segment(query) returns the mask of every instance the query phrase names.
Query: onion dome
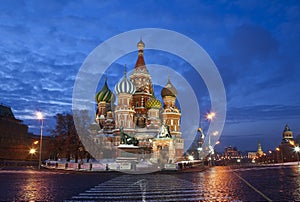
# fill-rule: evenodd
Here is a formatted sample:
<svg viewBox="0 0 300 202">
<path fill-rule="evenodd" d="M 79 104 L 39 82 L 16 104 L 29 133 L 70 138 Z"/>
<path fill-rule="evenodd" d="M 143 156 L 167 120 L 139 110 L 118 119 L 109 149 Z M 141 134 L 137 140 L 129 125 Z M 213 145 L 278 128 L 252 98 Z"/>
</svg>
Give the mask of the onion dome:
<svg viewBox="0 0 300 202">
<path fill-rule="evenodd" d="M 162 97 L 169 96 L 176 97 L 177 95 L 177 91 L 173 84 L 170 82 L 170 78 L 168 78 L 168 81 L 164 88 L 162 89 L 161 94 Z"/>
<path fill-rule="evenodd" d="M 162 102 L 161 104 L 160 100 L 156 99 L 154 96 L 148 100 L 147 101 L 145 104 L 145 107 L 148 109 L 152 109 L 150 108 L 155 109 L 160 109 L 162 106 Z"/>
<path fill-rule="evenodd" d="M 133 83 L 129 80 L 128 79 L 126 73 L 126 69 L 124 72 L 124 78 L 118 83 L 117 84 L 115 87 L 115 92 L 118 94 L 123 93 L 130 94 L 134 94 L 136 90 L 136 88 Z"/>
<path fill-rule="evenodd" d="M 108 88 L 107 81 L 105 81 L 105 83 L 102 89 L 96 94 L 95 99 L 97 103 L 102 102 L 104 101 L 108 103 L 111 102 L 114 96 L 114 95 L 110 89 Z"/>
</svg>

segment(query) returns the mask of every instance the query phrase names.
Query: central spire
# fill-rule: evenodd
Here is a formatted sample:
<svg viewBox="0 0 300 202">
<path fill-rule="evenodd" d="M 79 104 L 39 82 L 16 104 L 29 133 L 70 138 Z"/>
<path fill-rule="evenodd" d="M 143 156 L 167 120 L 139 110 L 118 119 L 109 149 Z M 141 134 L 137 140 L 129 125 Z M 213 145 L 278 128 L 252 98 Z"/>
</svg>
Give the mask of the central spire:
<svg viewBox="0 0 300 202">
<path fill-rule="evenodd" d="M 141 38 L 140 40 L 137 44 L 138 51 L 138 55 L 136 63 L 133 71 L 131 75 L 130 74 L 130 79 L 132 82 L 136 87 L 137 92 L 141 92 L 146 93 L 151 95 L 149 95 L 145 96 L 150 98 L 152 93 L 152 86 L 151 77 L 147 69 L 144 59 L 144 49 L 145 45 Z M 145 101 L 145 100 L 143 100 L 143 104 Z M 143 98 L 144 99 L 144 95 Z"/>
<path fill-rule="evenodd" d="M 143 54 L 145 45 L 141 38 L 139 42 L 137 44 L 138 52 L 138 56 L 135 66 L 135 68 L 147 69 L 146 68 Z"/>
</svg>

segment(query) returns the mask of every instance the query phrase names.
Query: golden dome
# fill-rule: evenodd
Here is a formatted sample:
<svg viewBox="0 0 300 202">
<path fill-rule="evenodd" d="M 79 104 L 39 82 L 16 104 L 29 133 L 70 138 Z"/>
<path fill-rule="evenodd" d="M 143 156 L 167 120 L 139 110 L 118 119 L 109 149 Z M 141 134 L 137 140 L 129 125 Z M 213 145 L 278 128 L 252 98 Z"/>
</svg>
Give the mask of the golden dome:
<svg viewBox="0 0 300 202">
<path fill-rule="evenodd" d="M 145 107 L 148 109 L 160 109 L 162 107 L 162 103 L 159 101 L 161 100 L 159 100 L 154 97 L 151 98 L 145 103 Z"/>
</svg>

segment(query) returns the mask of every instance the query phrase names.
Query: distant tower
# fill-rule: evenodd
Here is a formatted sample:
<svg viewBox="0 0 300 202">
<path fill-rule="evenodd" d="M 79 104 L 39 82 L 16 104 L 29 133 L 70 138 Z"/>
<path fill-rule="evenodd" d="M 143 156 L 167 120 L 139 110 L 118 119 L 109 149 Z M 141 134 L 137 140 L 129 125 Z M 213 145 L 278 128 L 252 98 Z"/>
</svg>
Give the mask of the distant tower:
<svg viewBox="0 0 300 202">
<path fill-rule="evenodd" d="M 296 160 L 296 156 L 294 151 L 295 143 L 293 137 L 293 133 L 289 127 L 287 123 L 282 134 L 282 140 L 280 145 L 279 146 L 280 152 L 282 156 L 282 160 L 283 162 L 294 161 Z"/>
<path fill-rule="evenodd" d="M 258 140 L 258 145 L 257 156 L 260 157 L 264 154 L 262 149 L 260 140 Z"/>
<path fill-rule="evenodd" d="M 140 40 L 137 45 L 138 51 L 138 57 L 133 72 L 130 76 L 130 80 L 134 85 L 136 87 L 136 91 L 133 96 L 133 106 L 134 104 L 136 114 L 135 115 L 135 123 L 139 128 L 143 128 L 146 127 L 147 115 L 147 111 L 148 111 L 145 105 L 147 101 L 151 98 L 152 98 L 153 91 L 152 86 L 151 77 L 146 67 L 144 59 L 144 49 L 145 45 L 143 41 L 141 40 Z"/>
<path fill-rule="evenodd" d="M 289 143 L 294 142 L 293 135 L 293 133 L 289 127 L 288 124 L 286 124 L 284 129 L 282 139 L 282 143 Z"/>
<path fill-rule="evenodd" d="M 124 77 L 115 87 L 115 92 L 117 93 L 118 97 L 118 103 L 115 109 L 115 116 L 116 128 L 124 127 L 124 132 L 132 131 L 135 129 L 134 118 L 134 114 L 135 112 L 132 105 L 132 95 L 135 93 L 136 89 L 132 82 L 127 79 L 126 70 L 126 68 L 124 72 Z"/>
</svg>

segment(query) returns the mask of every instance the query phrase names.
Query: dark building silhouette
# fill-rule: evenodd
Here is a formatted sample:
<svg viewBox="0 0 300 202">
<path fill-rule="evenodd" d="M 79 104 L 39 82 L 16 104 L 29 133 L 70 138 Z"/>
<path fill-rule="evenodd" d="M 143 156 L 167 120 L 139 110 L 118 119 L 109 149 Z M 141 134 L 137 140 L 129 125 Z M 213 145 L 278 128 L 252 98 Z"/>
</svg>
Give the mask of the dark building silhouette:
<svg viewBox="0 0 300 202">
<path fill-rule="evenodd" d="M 35 135 L 28 132 L 28 126 L 24 124 L 22 120 L 16 119 L 10 107 L 0 104 L 0 160 L 24 161 L 25 160 L 38 160 L 39 135 Z M 44 148 L 42 153 L 43 157 L 48 157 L 46 153 L 43 154 L 47 149 L 45 146 L 49 143 L 49 137 L 43 137 L 43 144 Z M 37 149 L 35 154 L 29 154 L 29 150 L 33 148 Z"/>
<path fill-rule="evenodd" d="M 239 158 L 241 157 L 241 154 L 236 147 L 228 146 L 230 147 L 225 148 L 224 152 L 224 156 L 226 159 Z"/>
<path fill-rule="evenodd" d="M 28 148 L 28 126 L 24 124 L 21 120 L 15 118 L 11 108 L 3 105 L 0 105 L 0 159 L 17 160 L 24 160 L 27 158 L 29 149 Z"/>
</svg>

